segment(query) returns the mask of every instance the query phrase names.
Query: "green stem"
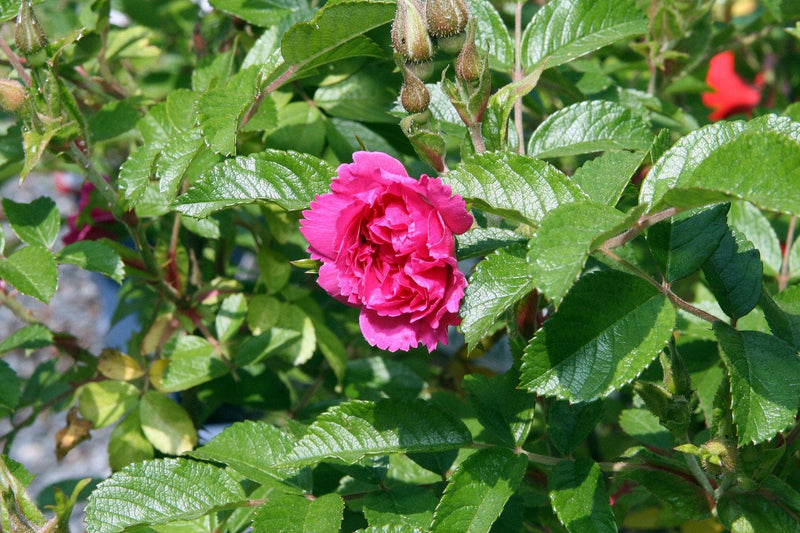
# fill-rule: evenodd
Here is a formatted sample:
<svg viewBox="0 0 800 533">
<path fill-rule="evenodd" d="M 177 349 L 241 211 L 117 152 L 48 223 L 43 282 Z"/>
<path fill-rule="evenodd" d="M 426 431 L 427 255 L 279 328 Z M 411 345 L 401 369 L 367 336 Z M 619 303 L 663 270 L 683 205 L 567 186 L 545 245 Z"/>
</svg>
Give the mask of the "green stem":
<svg viewBox="0 0 800 533">
<path fill-rule="evenodd" d="M 781 270 L 777 278 L 779 292 L 784 290 L 787 286 L 790 278 L 789 263 L 790 256 L 797 219 L 797 215 L 795 215 L 790 218 L 782 261 Z"/>
<path fill-rule="evenodd" d="M 17 55 L 13 52 L 4 39 L 0 38 L 0 49 L 2 49 L 8 58 L 10 62 L 18 73 L 27 86 L 31 86 L 31 78 L 25 70 L 20 61 Z"/>
<path fill-rule="evenodd" d="M 523 75 L 521 64 L 521 36 L 522 32 L 521 23 L 523 2 L 518 0 L 516 5 L 515 14 L 515 24 L 514 28 L 515 34 L 515 57 L 514 70 L 512 76 L 513 82 L 522 79 Z M 514 120 L 518 138 L 518 153 L 525 155 L 525 148 L 522 114 L 523 109 L 521 97 L 514 103 Z"/>
<path fill-rule="evenodd" d="M 0 290 L 0 306 L 8 308 L 17 318 L 28 324 L 41 324 L 41 321 L 35 317 L 32 313 L 21 304 L 11 295 L 4 290 Z"/>
<path fill-rule="evenodd" d="M 476 153 L 482 153 L 486 151 L 486 150 L 481 130 L 481 123 L 477 122 L 472 124 L 468 126 L 468 130 Z"/>
<path fill-rule="evenodd" d="M 118 197 L 116 192 L 109 183 L 94 166 L 94 165 L 85 152 L 79 148 L 75 143 L 71 143 L 69 150 L 70 156 L 74 159 L 76 163 L 86 171 L 87 177 L 91 183 L 95 186 L 109 205 L 112 210 L 116 207 Z"/>
<path fill-rule="evenodd" d="M 623 245 L 632 240 L 644 231 L 643 230 L 659 222 L 672 217 L 680 211 L 678 208 L 672 207 L 656 213 L 642 217 L 636 222 L 634 226 L 622 233 L 605 241 L 602 246 L 603 248 L 610 249 Z"/>
</svg>

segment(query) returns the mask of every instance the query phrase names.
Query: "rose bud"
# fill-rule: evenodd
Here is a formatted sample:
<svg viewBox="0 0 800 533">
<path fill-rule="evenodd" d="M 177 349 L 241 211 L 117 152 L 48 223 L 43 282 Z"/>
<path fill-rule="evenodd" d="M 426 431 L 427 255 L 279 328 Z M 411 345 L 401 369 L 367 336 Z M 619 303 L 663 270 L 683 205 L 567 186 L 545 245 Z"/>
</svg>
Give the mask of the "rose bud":
<svg viewBox="0 0 800 533">
<path fill-rule="evenodd" d="M 430 92 L 421 80 L 405 66 L 403 68 L 404 81 L 400 91 L 400 101 L 405 110 L 411 113 L 422 113 L 428 108 L 431 97 Z"/>
<path fill-rule="evenodd" d="M 434 55 L 434 47 L 427 30 L 424 12 L 424 7 L 421 0 L 398 0 L 396 13 L 391 30 L 391 36 L 394 50 L 402 56 L 408 62 L 426 62 Z"/>
<path fill-rule="evenodd" d="M 24 86 L 15 80 L 9 79 L 0 79 L 0 108 L 6 111 L 15 112 L 23 105 L 26 97 L 26 92 Z"/>
<path fill-rule="evenodd" d="M 473 23 L 469 28 L 467 37 L 462 49 L 458 56 L 455 69 L 457 77 L 468 82 L 473 82 L 479 80 L 483 72 L 484 66 L 484 62 L 480 56 L 474 43 L 475 33 L 475 26 Z"/>
<path fill-rule="evenodd" d="M 35 54 L 47 44 L 47 40 L 43 28 L 34 14 L 31 2 L 27 0 L 22 2 L 16 21 L 15 32 L 15 42 L 18 49 L 23 55 L 28 56 Z"/>
<path fill-rule="evenodd" d="M 427 0 L 425 14 L 426 12 L 427 25 L 429 34 L 437 38 L 444 37 L 449 37 L 463 32 L 466 27 L 469 17 L 469 10 L 464 0 Z"/>
</svg>

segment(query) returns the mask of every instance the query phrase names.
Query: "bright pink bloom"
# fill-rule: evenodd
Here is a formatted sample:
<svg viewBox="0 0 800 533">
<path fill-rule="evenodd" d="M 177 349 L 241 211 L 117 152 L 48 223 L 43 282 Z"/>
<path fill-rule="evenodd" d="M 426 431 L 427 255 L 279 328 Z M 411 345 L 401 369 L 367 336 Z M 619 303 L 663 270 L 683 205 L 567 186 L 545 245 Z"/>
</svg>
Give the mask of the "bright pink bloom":
<svg viewBox="0 0 800 533">
<path fill-rule="evenodd" d="M 401 162 L 383 153 L 375 152 L 358 152 L 353 155 L 354 163 L 340 165 L 331 186 L 331 192 L 317 197 L 303 213 L 301 231 L 310 244 L 311 258 L 323 261 L 317 281 L 328 293 L 347 304 L 361 308 L 360 325 L 366 341 L 388 351 L 407 350 L 421 343 L 431 352 L 439 342 L 446 343 L 448 326 L 460 324 L 458 311 L 467 281 L 456 265 L 454 234 L 465 233 L 474 221 L 466 209 L 464 201 L 439 179 L 424 175 L 418 180 L 409 177 Z"/>
<path fill-rule="evenodd" d="M 760 88 L 754 87 L 745 82 L 735 71 L 735 57 L 733 51 L 725 51 L 716 55 L 710 60 L 708 72 L 706 78 L 706 83 L 715 91 L 702 93 L 702 103 L 713 110 L 709 115 L 709 120 L 720 120 L 739 113 L 748 113 L 760 102 L 761 98 Z"/>
</svg>

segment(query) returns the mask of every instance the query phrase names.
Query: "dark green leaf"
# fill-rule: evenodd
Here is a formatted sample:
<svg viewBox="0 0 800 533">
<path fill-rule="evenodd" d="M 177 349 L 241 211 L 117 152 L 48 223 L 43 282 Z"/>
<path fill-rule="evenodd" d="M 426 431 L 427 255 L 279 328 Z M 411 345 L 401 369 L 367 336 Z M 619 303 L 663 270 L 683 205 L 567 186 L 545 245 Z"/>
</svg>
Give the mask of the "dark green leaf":
<svg viewBox="0 0 800 533">
<path fill-rule="evenodd" d="M 472 200 L 480 207 L 488 211 L 534 225 L 538 224 L 546 213 L 559 205 L 586 198 L 585 194 L 563 174 L 552 166 L 540 160 L 514 153 L 504 152 L 485 152 L 465 159 L 460 166 L 448 174 L 447 181 L 451 186 L 454 193 L 460 194 L 463 198 Z"/>
<path fill-rule="evenodd" d="M 137 524 L 157 524 L 194 518 L 227 506 L 244 503 L 245 495 L 240 485 L 224 470 L 208 464 L 182 459 L 159 459 L 131 465 L 116 473 L 99 485 L 90 497 L 86 510 L 87 531 L 91 533 L 115 533 Z"/>
<path fill-rule="evenodd" d="M 641 117 L 629 108 L 613 102 L 599 101 L 583 101 L 569 106 L 557 111 L 548 117 L 533 133 L 528 144 L 528 153 L 539 158 L 551 158 L 617 149 L 627 149 L 645 151 L 650 147 L 652 136 L 648 127 Z"/>
<path fill-rule="evenodd" d="M 266 27 L 274 26 L 294 10 L 303 7 L 307 7 L 307 2 L 303 1 L 283 0 L 210 0 L 210 4 L 219 10 L 244 20 L 257 26 Z"/>
<path fill-rule="evenodd" d="M 466 375 L 461 385 L 469 395 L 469 402 L 473 407 L 481 424 L 501 443 L 511 446 L 523 446 L 532 426 L 536 401 L 535 395 L 516 388 L 519 381 L 519 373 L 513 368 L 501 375 L 490 378 L 477 374 Z"/>
<path fill-rule="evenodd" d="M 178 211 L 193 217 L 205 217 L 220 209 L 262 201 L 272 201 L 289 210 L 306 209 L 315 196 L 327 192 L 335 172 L 327 163 L 307 154 L 267 150 L 251 156 L 242 156 L 224 161 L 202 175 L 199 181 L 172 205 Z"/>
<path fill-rule="evenodd" d="M 20 329 L 5 338 L 0 344 L 0 355 L 12 350 L 19 349 L 25 350 L 42 348 L 49 346 L 53 343 L 53 335 L 51 331 L 41 324 L 31 324 Z"/>
<path fill-rule="evenodd" d="M 400 527 L 405 531 L 425 530 L 430 526 L 438 499 L 430 489 L 408 485 L 400 485 L 389 490 L 372 492 L 365 496 L 363 502 L 363 510 L 369 524 L 375 527 Z"/>
<path fill-rule="evenodd" d="M 617 527 L 600 468 L 592 459 L 580 458 L 574 461 L 565 460 L 558 463 L 553 469 L 548 479 L 551 504 L 559 519 L 569 531 L 585 533 L 604 533 L 617 531 Z"/>
<path fill-rule="evenodd" d="M 114 138 L 135 128 L 136 124 L 140 117 L 140 113 L 129 99 L 123 100 L 113 101 L 105 105 L 96 112 L 89 120 L 88 126 L 90 138 L 93 142 L 97 142 Z"/>
<path fill-rule="evenodd" d="M 605 237 L 625 219 L 623 213 L 612 207 L 602 204 L 590 202 L 576 202 L 559 206 L 546 214 L 530 242 L 527 260 L 530 265 L 530 273 L 537 289 L 550 299 L 559 302 L 578 277 L 589 254 L 600 243 L 596 242 Z M 569 228 L 569 238 L 565 239 L 564 228 Z"/>
<path fill-rule="evenodd" d="M 480 257 L 488 255 L 498 249 L 508 247 L 514 244 L 524 244 L 528 238 L 514 231 L 500 228 L 474 228 L 461 235 L 456 236 L 457 250 L 457 255 L 460 260 L 472 257 Z"/>
<path fill-rule="evenodd" d="M 761 294 L 760 304 L 770 328 L 773 334 L 786 342 L 797 350 L 800 350 L 800 285 L 793 285 L 772 297 L 765 288 Z"/>
<path fill-rule="evenodd" d="M 68 245 L 61 249 L 56 256 L 57 262 L 61 264 L 72 264 L 89 271 L 98 272 L 115 281 L 121 283 L 125 275 L 124 265 L 118 254 L 108 245 L 100 241 L 79 241 Z"/>
<path fill-rule="evenodd" d="M 297 495 L 283 494 L 274 491 L 256 514 L 253 521 L 253 533 L 272 533 L 278 531 L 288 533 L 326 533 L 340 530 L 344 506 L 344 502 L 340 494 L 330 493 L 313 499 Z"/>
<path fill-rule="evenodd" d="M 665 279 L 670 282 L 686 277 L 698 270 L 715 251 L 728 230 L 726 217 L 730 204 L 721 204 L 708 209 L 679 215 L 650 227 L 647 232 L 647 241 L 652 255 Z"/>
<path fill-rule="evenodd" d="M 724 369 L 722 368 L 717 343 L 710 341 L 692 341 L 678 345 L 678 350 L 690 375 L 691 383 L 707 421 L 710 423 L 713 418 L 713 404 L 714 398 L 724 378 Z"/>
<path fill-rule="evenodd" d="M 702 488 L 696 482 L 692 482 L 682 476 L 658 469 L 631 469 L 620 473 L 622 478 L 631 480 L 644 487 L 662 501 L 666 503 L 675 511 L 677 515 L 685 520 L 701 520 L 710 516 L 708 496 Z"/>
<path fill-rule="evenodd" d="M 616 204 L 630 179 L 642 163 L 643 154 L 634 152 L 622 151 L 618 152 L 607 152 L 600 156 L 585 163 L 574 172 L 572 179 L 592 200 L 612 206 Z"/>
<path fill-rule="evenodd" d="M 763 265 L 758 250 L 753 249 L 752 244 L 741 235 L 728 230 L 724 235 L 718 247 L 703 266 L 703 270 L 709 287 L 724 312 L 732 318 L 739 318 L 750 312 L 759 301 L 762 290 Z"/>
<path fill-rule="evenodd" d="M 278 110 L 278 128 L 267 136 L 267 142 L 270 147 L 281 150 L 292 150 L 313 155 L 319 155 L 322 151 L 325 140 L 325 134 L 324 117 L 318 108 L 305 102 L 292 102 Z"/>
<path fill-rule="evenodd" d="M 47 248 L 52 247 L 58 235 L 61 219 L 55 203 L 50 197 L 40 197 L 29 203 L 18 203 L 8 198 L 2 198 L 2 206 L 9 224 L 23 242 L 32 245 L 37 245 Z"/>
<path fill-rule="evenodd" d="M 769 439 L 792 423 L 797 411 L 797 400 L 800 395 L 800 361 L 795 350 L 778 338 L 756 331 L 736 331 L 722 321 L 714 322 L 714 331 L 722 349 L 722 355 L 728 368 L 732 401 L 733 420 L 738 430 L 738 443 L 742 445 L 752 442 L 756 443 Z"/>
<path fill-rule="evenodd" d="M 800 524 L 793 515 L 787 513 L 784 506 L 778 501 L 754 492 L 744 493 L 728 491 L 721 498 L 717 505 L 719 520 L 734 533 L 778 532 L 787 533 L 795 533 L 800 532 Z"/>
<path fill-rule="evenodd" d="M 21 393 L 21 382 L 15 371 L 4 360 L 0 360 L 0 383 L 2 383 L 2 387 L 0 387 L 0 408 L 4 408 L 10 410 L 14 410 L 19 400 Z"/>
<path fill-rule="evenodd" d="M 397 119 L 387 113 L 396 96 L 396 92 L 393 88 L 392 78 L 389 73 L 374 69 L 360 71 L 335 84 L 321 87 L 316 90 L 313 100 L 315 104 L 329 115 L 345 119 L 358 120 L 363 122 L 396 123 Z"/>
<path fill-rule="evenodd" d="M 117 471 L 130 464 L 140 462 L 154 458 L 155 451 L 153 446 L 147 439 L 141 429 L 140 421 L 138 410 L 133 410 L 128 416 L 113 429 L 108 445 L 109 465 L 113 471 Z"/>
<path fill-rule="evenodd" d="M 555 447 L 563 454 L 570 454 L 588 437 L 600 420 L 603 410 L 603 404 L 599 402 L 585 402 L 573 404 L 562 400 L 557 400 L 552 403 L 547 411 L 547 435 Z"/>
<path fill-rule="evenodd" d="M 573 402 L 590 401 L 607 395 L 638 376 L 663 348 L 670 336 L 675 323 L 675 312 L 669 301 L 659 290 L 640 278 L 617 271 L 605 271 L 586 275 L 577 282 L 566 296 L 557 312 L 548 319 L 527 348 L 523 358 L 521 385 L 542 395 L 555 395 Z"/>
<path fill-rule="evenodd" d="M 748 202 L 736 201 L 731 203 L 728 219 L 730 225 L 737 230 L 759 250 L 766 274 L 775 276 L 780 270 L 782 258 L 780 243 L 775 231 L 767 217 L 757 208 Z"/>
<path fill-rule="evenodd" d="M 410 401 L 418 397 L 425 384 L 422 378 L 403 363 L 396 360 L 379 357 L 372 357 L 352 361 L 347 364 L 346 378 L 344 384 L 344 391 L 347 397 L 374 400 L 387 396 L 393 398 Z"/>
<path fill-rule="evenodd" d="M 49 250 L 39 246 L 28 246 L 18 250 L 6 259 L 0 258 L 0 278 L 4 280 L 25 295 L 33 297 L 45 303 L 49 302 L 56 290 L 58 274 L 55 258 Z"/>
<path fill-rule="evenodd" d="M 546 61 L 547 68 L 562 64 L 614 42 L 629 37 L 646 33 L 648 26 L 647 19 L 631 0 L 557 0 L 549 3 L 538 11 L 524 33 L 522 43 L 522 62 L 527 71 Z"/>
<path fill-rule="evenodd" d="M 673 448 L 675 444 L 674 439 L 670 432 L 660 424 L 658 418 L 647 409 L 625 409 L 620 413 L 619 422 L 621 429 L 626 433 L 645 445 L 652 447 L 663 449 L 669 449 Z"/>
<path fill-rule="evenodd" d="M 486 532 L 501 513 L 508 498 L 515 493 L 525 473 L 528 462 L 525 456 L 504 448 L 495 447 L 478 450 L 460 464 L 451 478 L 436 509 L 431 527 L 431 532 Z"/>
<path fill-rule="evenodd" d="M 258 67 L 253 66 L 239 72 L 222 87 L 212 89 L 200 96 L 197 102 L 197 115 L 199 123 L 208 146 L 214 151 L 227 155 L 233 154 L 236 150 L 236 137 L 241 118 L 253 102 L 258 89 L 257 78 L 259 71 Z"/>
<path fill-rule="evenodd" d="M 525 259 L 526 249 L 523 245 L 514 245 L 498 250 L 480 263 L 470 278 L 470 282 L 466 290 L 460 313 L 463 319 L 461 327 L 470 351 L 485 336 L 492 331 L 494 324 L 504 312 L 530 292 L 534 286 L 529 270 L 529 265 Z"/>
</svg>

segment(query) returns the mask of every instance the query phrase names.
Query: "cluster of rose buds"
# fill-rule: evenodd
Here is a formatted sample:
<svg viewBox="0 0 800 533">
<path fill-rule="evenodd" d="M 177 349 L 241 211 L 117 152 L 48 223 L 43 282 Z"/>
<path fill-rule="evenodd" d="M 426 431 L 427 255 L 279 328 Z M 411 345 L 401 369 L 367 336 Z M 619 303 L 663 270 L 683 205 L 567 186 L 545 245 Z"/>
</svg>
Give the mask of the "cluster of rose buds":
<svg viewBox="0 0 800 533">
<path fill-rule="evenodd" d="M 473 55 L 477 57 L 474 46 L 470 41 L 469 34 L 474 38 L 474 31 L 468 33 L 469 10 L 464 0 L 398 0 L 396 13 L 391 32 L 393 47 L 400 60 L 404 81 L 400 94 L 403 107 L 410 113 L 420 113 L 426 110 L 430 101 L 430 94 L 422 81 L 433 73 L 434 40 L 440 49 L 452 54 L 459 53 L 458 65 L 463 62 L 468 65 L 462 70 L 472 77 L 479 68 L 480 63 L 476 61 L 469 62 Z M 461 61 L 461 56 L 468 48 L 472 50 L 466 54 L 470 57 Z"/>
</svg>

